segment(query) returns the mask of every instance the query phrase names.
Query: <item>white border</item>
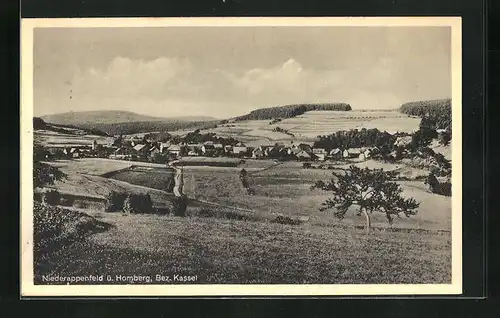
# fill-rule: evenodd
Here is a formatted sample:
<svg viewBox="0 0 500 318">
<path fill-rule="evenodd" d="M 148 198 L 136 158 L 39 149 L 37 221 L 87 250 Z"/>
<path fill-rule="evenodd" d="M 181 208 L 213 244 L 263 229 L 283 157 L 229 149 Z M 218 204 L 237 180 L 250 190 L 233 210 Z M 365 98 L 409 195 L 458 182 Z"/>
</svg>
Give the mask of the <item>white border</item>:
<svg viewBox="0 0 500 318">
<path fill-rule="evenodd" d="M 462 159 L 461 85 L 462 81 L 461 38 L 461 17 L 369 17 L 303 18 L 268 17 L 264 18 L 94 18 L 50 19 L 22 19 L 21 24 L 21 167 L 20 175 L 21 179 L 21 296 L 299 296 L 340 295 L 344 296 L 367 295 L 453 295 L 462 294 Z M 32 182 L 33 164 L 32 160 L 33 130 L 32 124 L 33 110 L 33 31 L 35 27 L 59 28 L 108 27 L 170 27 L 172 26 L 220 27 L 233 26 L 386 26 L 392 27 L 405 26 L 449 26 L 452 30 L 452 123 L 453 127 L 452 150 L 452 284 L 375 284 L 295 285 L 89 285 L 85 286 L 67 285 L 33 285 L 33 186 Z"/>
</svg>

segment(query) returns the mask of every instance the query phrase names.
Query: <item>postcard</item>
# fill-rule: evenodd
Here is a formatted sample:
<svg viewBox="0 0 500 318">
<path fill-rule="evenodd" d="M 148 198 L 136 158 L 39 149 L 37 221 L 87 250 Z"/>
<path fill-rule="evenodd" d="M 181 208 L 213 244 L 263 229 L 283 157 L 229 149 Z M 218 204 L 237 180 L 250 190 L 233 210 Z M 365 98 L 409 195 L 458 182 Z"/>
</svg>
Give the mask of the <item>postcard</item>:
<svg viewBox="0 0 500 318">
<path fill-rule="evenodd" d="M 457 17 L 369 17 L 301 18 L 270 17 L 266 18 L 127 18 L 21 19 L 21 296 L 305 296 L 456 295 L 462 293 L 461 19 Z"/>
</svg>

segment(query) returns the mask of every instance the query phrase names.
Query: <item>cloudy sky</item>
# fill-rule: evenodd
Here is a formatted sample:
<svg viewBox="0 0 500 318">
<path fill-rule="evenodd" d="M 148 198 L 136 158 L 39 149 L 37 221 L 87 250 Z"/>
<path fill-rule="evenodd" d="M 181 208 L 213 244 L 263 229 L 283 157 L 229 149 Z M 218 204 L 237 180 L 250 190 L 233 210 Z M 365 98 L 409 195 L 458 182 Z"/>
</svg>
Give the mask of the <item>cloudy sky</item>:
<svg viewBox="0 0 500 318">
<path fill-rule="evenodd" d="M 338 27 L 177 27 L 155 28 L 37 28 L 34 34 L 34 99 L 36 116 L 69 111 L 100 110 L 123 110 L 161 117 L 193 115 L 204 115 L 222 118 L 243 114 L 258 108 L 296 103 L 319 102 L 348 102 L 356 109 L 395 108 L 407 101 L 451 97 L 451 79 L 450 58 L 451 33 L 448 27 Z"/>
</svg>

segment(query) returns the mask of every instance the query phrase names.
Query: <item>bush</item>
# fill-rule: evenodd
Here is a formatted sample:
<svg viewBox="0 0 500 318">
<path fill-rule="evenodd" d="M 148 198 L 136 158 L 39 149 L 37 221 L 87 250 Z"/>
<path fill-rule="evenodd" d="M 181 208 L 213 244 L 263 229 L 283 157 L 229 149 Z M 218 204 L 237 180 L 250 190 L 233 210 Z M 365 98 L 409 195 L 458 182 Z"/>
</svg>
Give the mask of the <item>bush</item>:
<svg viewBox="0 0 500 318">
<path fill-rule="evenodd" d="M 127 213 L 136 214 L 150 214 L 154 212 L 151 198 L 149 194 L 136 194 L 132 193 L 128 194 L 124 201 L 123 208 L 122 207 L 123 212 Z"/>
<path fill-rule="evenodd" d="M 276 223 L 288 225 L 299 225 L 303 222 L 302 221 L 297 219 L 293 219 L 287 216 L 278 216 L 271 222 Z"/>
<path fill-rule="evenodd" d="M 187 204 L 187 202 L 188 200 L 186 195 L 183 195 L 179 197 L 175 197 L 173 201 L 173 211 L 175 216 L 179 216 L 184 217 L 186 216 Z"/>
<path fill-rule="evenodd" d="M 49 205 L 58 205 L 60 202 L 61 197 L 59 192 L 57 190 L 51 189 L 46 191 L 42 194 L 42 202 Z"/>
<path fill-rule="evenodd" d="M 307 169 L 312 167 L 312 164 L 308 162 L 306 162 L 302 164 L 302 168 Z"/>
<path fill-rule="evenodd" d="M 124 205 L 124 202 L 127 196 L 126 193 L 123 193 L 115 191 L 111 191 L 106 197 L 105 211 L 108 212 L 117 212 L 122 210 Z"/>
</svg>

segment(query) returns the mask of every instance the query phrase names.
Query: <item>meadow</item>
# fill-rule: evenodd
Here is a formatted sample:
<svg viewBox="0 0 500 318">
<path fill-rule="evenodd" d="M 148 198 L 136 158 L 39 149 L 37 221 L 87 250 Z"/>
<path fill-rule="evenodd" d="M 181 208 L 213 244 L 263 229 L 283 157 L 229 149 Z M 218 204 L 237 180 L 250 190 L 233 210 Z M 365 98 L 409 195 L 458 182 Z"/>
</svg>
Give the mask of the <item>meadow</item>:
<svg viewBox="0 0 500 318">
<path fill-rule="evenodd" d="M 169 168 L 155 169 L 148 171 L 144 169 L 138 169 L 130 168 L 125 170 L 119 171 L 110 175 L 109 178 L 126 182 L 131 184 L 143 186 L 154 189 L 163 190 L 163 191 L 172 192 L 174 185 L 174 173 L 173 169 Z"/>
<path fill-rule="evenodd" d="M 65 276 L 105 273 L 111 275 L 138 275 L 151 277 L 150 284 L 165 283 L 154 281 L 155 275 L 198 275 L 197 284 L 231 283 L 258 284 L 288 284 L 295 283 L 313 284 L 368 284 L 389 283 L 402 284 L 451 283 L 451 242 L 449 234 L 429 234 L 374 231 L 370 233 L 349 229 L 317 227 L 307 225 L 293 226 L 263 222 L 253 222 L 204 218 L 182 218 L 166 216 L 122 215 L 103 213 L 99 217 L 99 221 L 110 225 L 109 230 L 88 236 L 83 240 L 44 255 L 35 268 L 35 283 L 42 281 L 40 276 L 55 273 Z"/>
<path fill-rule="evenodd" d="M 247 194 L 239 179 L 238 169 L 201 169 L 193 167 L 185 170 L 184 192 L 192 198 L 255 211 L 258 215 L 287 215 L 293 217 L 305 217 L 312 223 L 319 225 L 364 225 L 364 218 L 357 215 L 353 207 L 347 214 L 345 219 L 340 220 L 333 216 L 332 211 L 318 211 L 322 204 L 330 195 L 318 189 L 311 190 L 311 186 L 317 181 L 330 179 L 333 171 L 340 172 L 347 166 L 332 170 L 326 169 L 303 169 L 299 162 L 286 162 L 271 166 L 266 169 L 249 172 L 248 182 L 255 193 L 251 195 Z M 451 228 L 451 198 L 430 193 L 422 181 L 400 181 L 404 195 L 412 197 L 421 203 L 418 214 L 409 218 L 404 217 L 395 219 L 393 227 L 437 230 Z M 384 228 L 389 226 L 384 214 L 374 213 L 372 217 L 373 225 Z"/>
</svg>

